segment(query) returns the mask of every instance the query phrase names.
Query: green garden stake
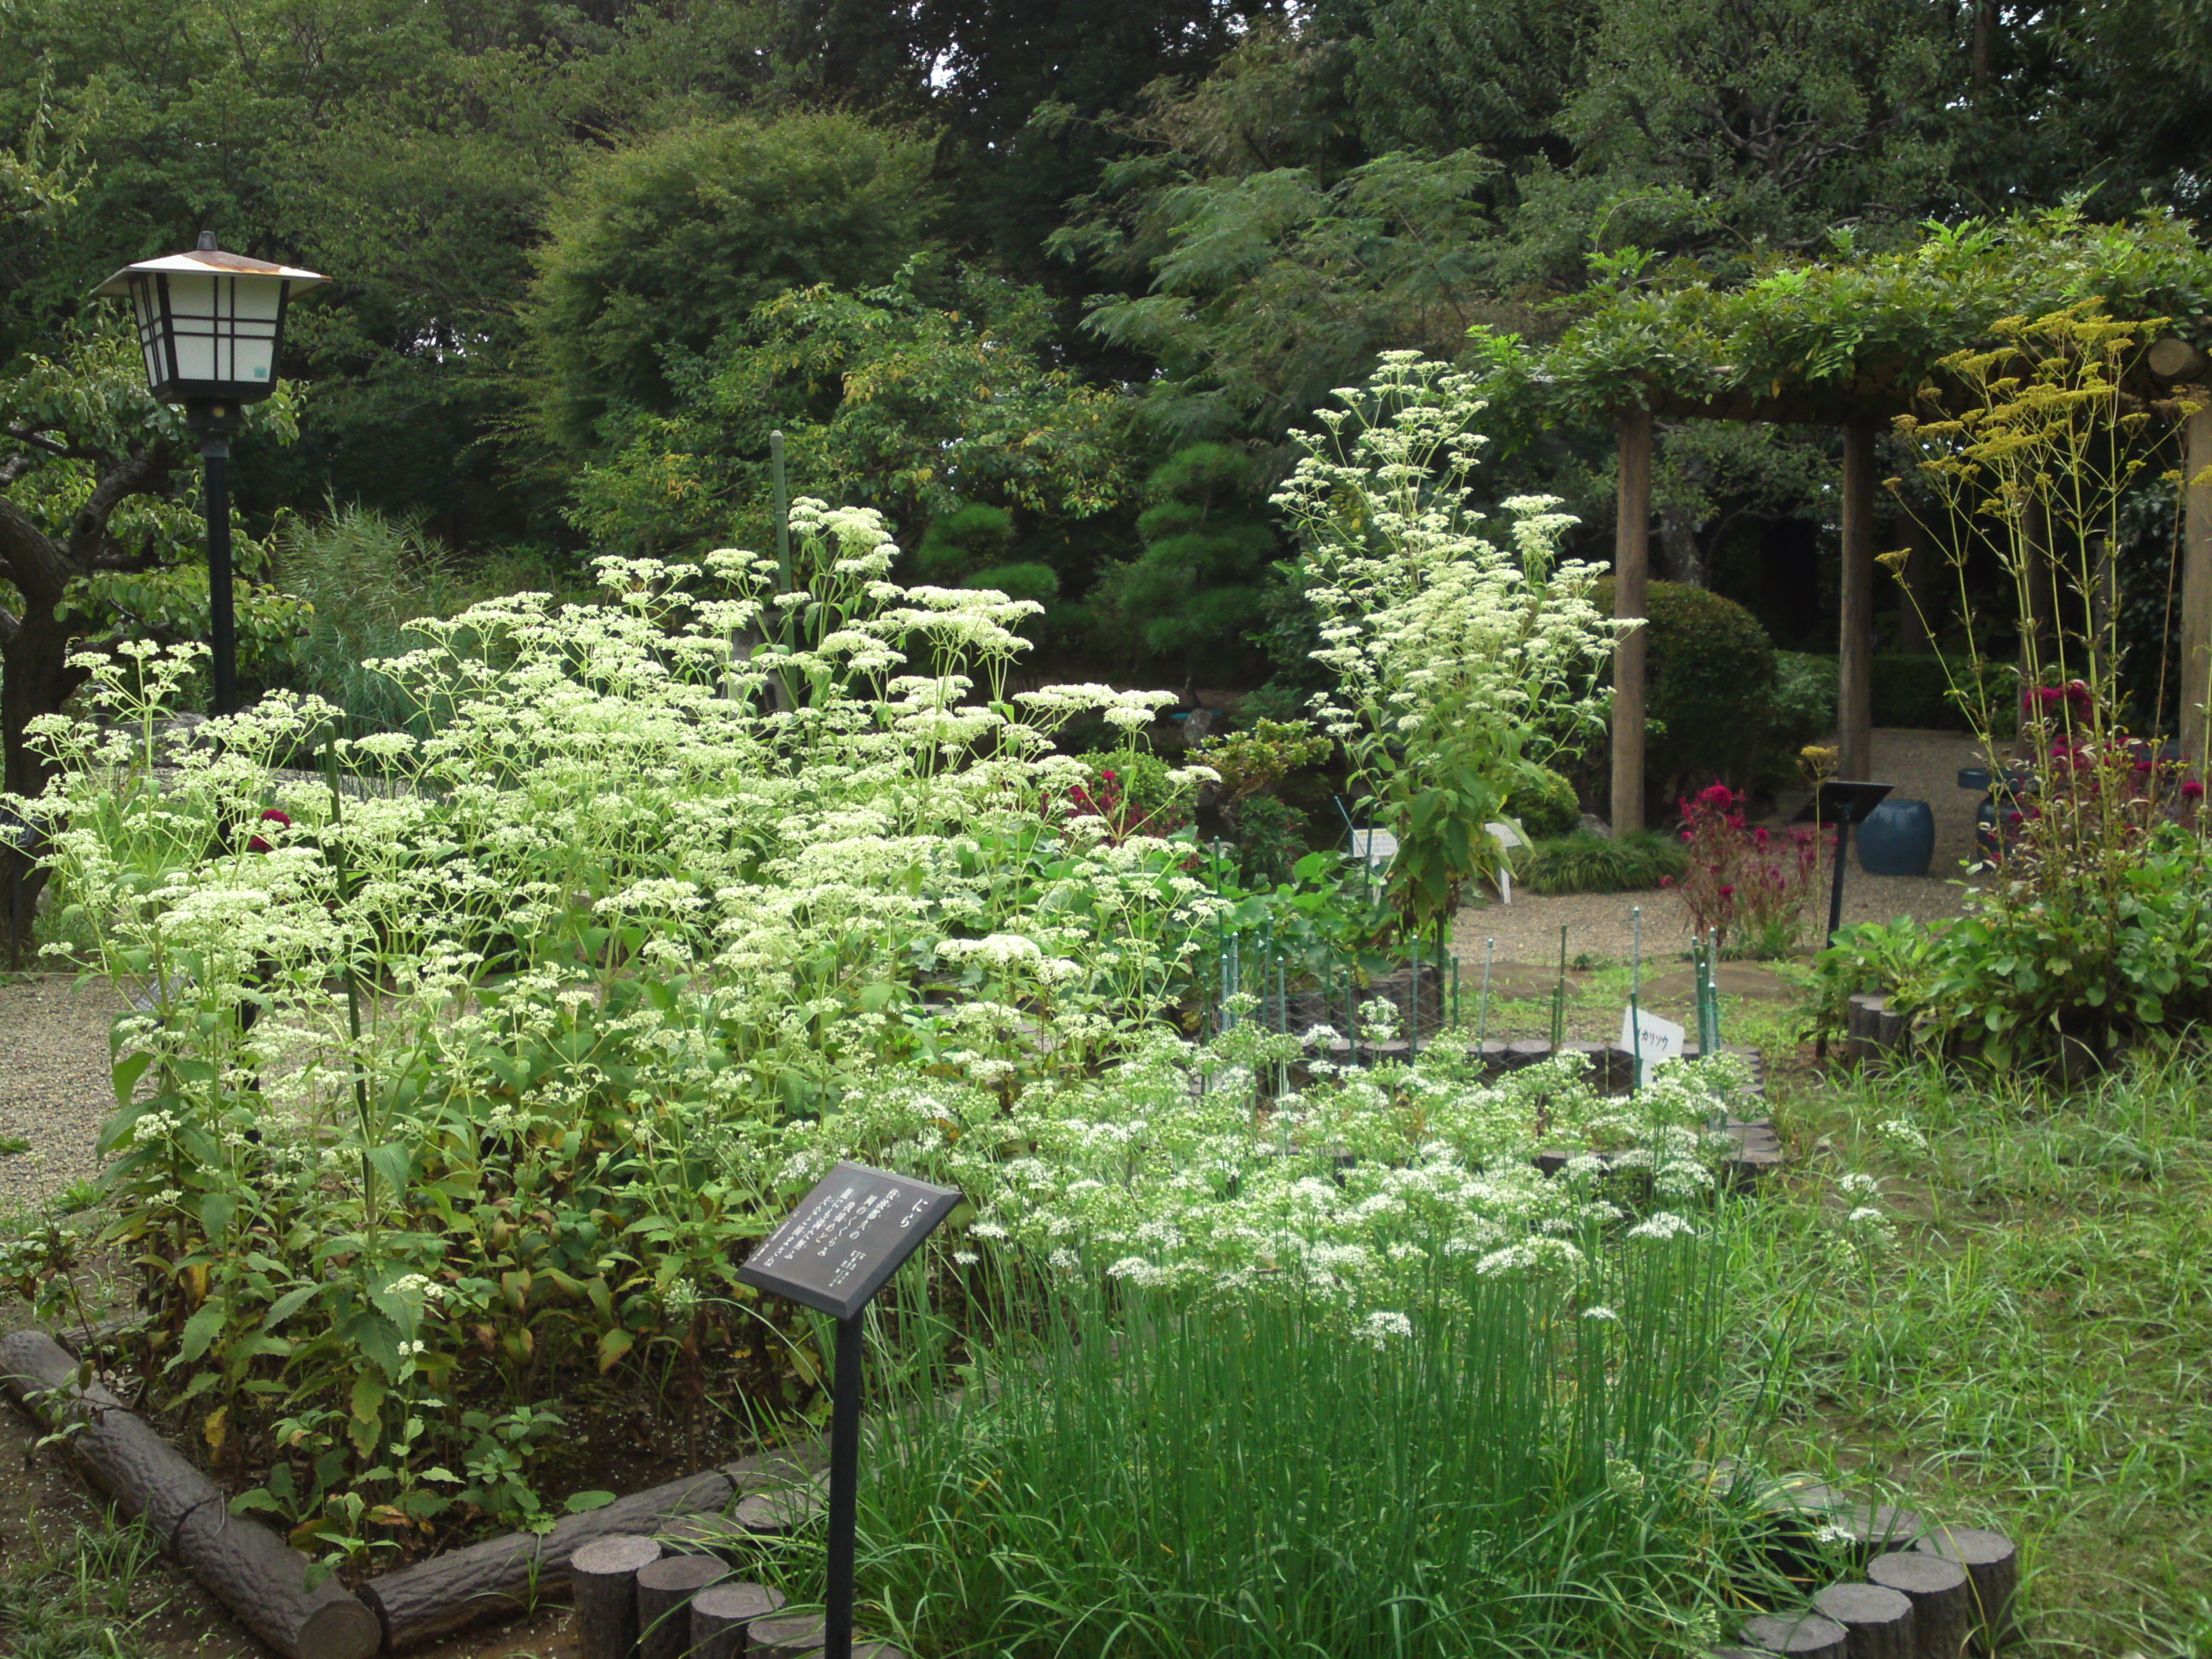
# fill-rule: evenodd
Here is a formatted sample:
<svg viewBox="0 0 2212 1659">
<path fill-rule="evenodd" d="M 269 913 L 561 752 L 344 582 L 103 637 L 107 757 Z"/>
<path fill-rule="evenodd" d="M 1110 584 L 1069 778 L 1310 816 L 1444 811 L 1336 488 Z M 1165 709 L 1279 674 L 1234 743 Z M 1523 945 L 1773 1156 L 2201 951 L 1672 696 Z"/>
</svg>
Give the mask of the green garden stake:
<svg viewBox="0 0 2212 1659">
<path fill-rule="evenodd" d="M 1565 977 L 1567 961 L 1567 925 L 1562 924 L 1560 930 L 1560 951 L 1559 973 L 1553 1001 L 1551 1045 L 1555 1053 L 1563 1046 L 1565 1038 Z"/>
<path fill-rule="evenodd" d="M 1722 1034 L 1717 984 L 1717 931 L 1716 927 L 1711 931 L 1707 954 L 1708 968 L 1708 994 L 1711 1013 L 1711 1046 L 1700 1051 L 1705 1053 L 1717 1052 L 1723 1046 L 1724 1040 Z"/>
<path fill-rule="evenodd" d="M 1480 1004 L 1480 1018 L 1478 1037 L 1478 1048 L 1486 1042 L 1487 1016 L 1489 1009 L 1492 962 L 1495 941 L 1493 937 L 1486 940 L 1486 952 Z"/>
<path fill-rule="evenodd" d="M 1408 1030 L 1409 1058 L 1418 1058 L 1419 1030 L 1421 1011 L 1420 988 L 1420 954 L 1418 948 L 1411 955 L 1411 981 L 1409 1016 L 1407 1024 Z"/>
<path fill-rule="evenodd" d="M 1461 966 L 1460 960 L 1455 953 L 1450 958 L 1451 988 L 1450 998 L 1450 1023 L 1455 1030 L 1460 1028 L 1462 1021 L 1461 988 Z"/>
</svg>

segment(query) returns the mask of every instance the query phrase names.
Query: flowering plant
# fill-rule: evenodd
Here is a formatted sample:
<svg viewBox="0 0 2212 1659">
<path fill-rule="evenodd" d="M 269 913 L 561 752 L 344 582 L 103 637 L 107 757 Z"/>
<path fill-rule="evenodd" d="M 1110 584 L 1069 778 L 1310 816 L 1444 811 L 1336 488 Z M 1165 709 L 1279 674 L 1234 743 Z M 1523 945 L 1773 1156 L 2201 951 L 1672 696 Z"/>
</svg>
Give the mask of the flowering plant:
<svg viewBox="0 0 2212 1659">
<path fill-rule="evenodd" d="M 1826 1017 L 1837 1018 L 1853 989 L 1882 989 L 1919 1015 L 1926 1030 L 2004 1064 L 2054 1054 L 2071 1063 L 2106 1057 L 2120 1043 L 2212 1016 L 2212 862 L 2191 757 L 2130 732 L 2121 722 L 2120 581 L 2114 550 L 2126 541 L 2125 506 L 2144 471 L 2160 463 L 2189 404 L 2137 404 L 2121 386 L 2163 324 L 2113 320 L 2088 303 L 2039 317 L 2001 319 L 1990 348 L 1945 359 L 1954 409 L 1897 422 L 1943 508 L 1939 535 L 1968 528 L 1949 553 L 1975 673 L 1953 694 L 1974 719 L 1996 788 L 1998 861 L 1991 880 L 1966 896 L 1964 916 L 1933 937 L 1875 927 L 1856 930 L 1822 958 Z M 1987 547 L 2011 587 L 2021 630 L 2018 754 L 2002 754 L 1998 733 L 2013 712 L 2010 684 L 1984 674 L 1966 568 Z M 2203 709 L 2207 687 L 2175 684 L 2160 666 L 2150 719 Z"/>
<path fill-rule="evenodd" d="M 1700 939 L 1712 933 L 1722 947 L 1759 957 L 1784 957 L 1794 950 L 1821 865 L 1822 838 L 1809 826 L 1791 826 L 1783 836 L 1745 823 L 1744 799 L 1724 784 L 1717 783 L 1679 803 L 1683 822 L 1679 836 L 1689 850 L 1689 863 L 1677 885 L 1686 903 L 1692 929 Z"/>
<path fill-rule="evenodd" d="M 1089 774 L 1051 747 L 1060 724 L 1092 712 L 1130 734 L 1112 769 L 1130 768 L 1162 696 L 1086 685 L 1010 690 L 1024 606 L 991 592 L 899 587 L 879 519 L 802 500 L 792 514 L 800 586 L 777 592 L 774 562 L 727 549 L 691 570 L 647 561 L 602 560 L 603 603 L 560 606 L 525 593 L 416 624 L 422 648 L 374 665 L 420 713 L 423 734 L 332 738 L 329 707 L 282 695 L 224 720 L 171 772 L 155 770 L 156 723 L 199 653 L 138 646 L 84 661 L 94 719 L 42 720 L 37 734 L 64 769 L 45 797 L 10 804 L 53 830 L 54 867 L 109 972 L 143 1000 L 114 1030 L 118 1112 L 102 1136 L 118 1202 L 108 1242 L 139 1263 L 147 1320 L 131 1348 L 154 1408 L 182 1413 L 259 1505 L 342 1551 L 424 1542 L 475 1516 L 536 1524 L 580 1424 L 554 1435 L 577 1376 L 624 1369 L 696 1403 L 703 1369 L 740 1352 L 732 1246 L 766 1230 L 789 1192 L 785 1167 L 836 1103 L 889 1068 L 911 1067 L 1004 1104 L 1032 1080 L 1096 1068 L 1171 1003 L 1216 902 L 1183 868 L 1188 846 L 1045 809 Z M 1206 774 L 1161 772 L 1161 794 L 1187 793 Z M 319 747 L 328 777 L 282 769 Z"/>
<path fill-rule="evenodd" d="M 1345 408 L 1321 412 L 1322 434 L 1298 437 L 1305 453 L 1276 500 L 1300 535 L 1306 592 L 1321 614 L 1322 646 L 1313 653 L 1336 680 L 1313 704 L 1322 727 L 1346 745 L 1364 806 L 1398 837 L 1389 889 L 1400 915 L 1417 932 L 1456 908 L 1464 883 L 1496 867 L 1497 848 L 1482 826 L 1502 816 L 1506 795 L 1601 717 L 1595 680 L 1620 631 L 1589 597 L 1603 567 L 1559 558 L 1559 538 L 1571 521 L 1552 498 L 1519 497 L 1504 502 L 1510 545 L 1484 536 L 1471 477 L 1483 440 L 1474 428 L 1483 405 L 1474 378 L 1402 350 L 1386 354 L 1369 386 L 1337 393 Z"/>
</svg>

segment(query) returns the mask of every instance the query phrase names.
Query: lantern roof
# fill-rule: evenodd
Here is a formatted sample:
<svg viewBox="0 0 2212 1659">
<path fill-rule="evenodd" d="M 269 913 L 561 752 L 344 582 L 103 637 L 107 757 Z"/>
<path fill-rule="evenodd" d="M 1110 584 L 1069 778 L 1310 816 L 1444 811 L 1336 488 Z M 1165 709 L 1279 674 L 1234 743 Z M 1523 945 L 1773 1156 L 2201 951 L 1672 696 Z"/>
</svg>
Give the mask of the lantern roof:
<svg viewBox="0 0 2212 1659">
<path fill-rule="evenodd" d="M 130 277 L 135 274 L 170 274 L 261 276 L 283 279 L 297 289 L 319 284 L 330 280 L 319 273 L 224 251 L 214 246 L 212 235 L 204 235 L 201 246 L 186 252 L 138 262 L 118 270 L 93 291 L 96 296 L 128 296 Z"/>
</svg>

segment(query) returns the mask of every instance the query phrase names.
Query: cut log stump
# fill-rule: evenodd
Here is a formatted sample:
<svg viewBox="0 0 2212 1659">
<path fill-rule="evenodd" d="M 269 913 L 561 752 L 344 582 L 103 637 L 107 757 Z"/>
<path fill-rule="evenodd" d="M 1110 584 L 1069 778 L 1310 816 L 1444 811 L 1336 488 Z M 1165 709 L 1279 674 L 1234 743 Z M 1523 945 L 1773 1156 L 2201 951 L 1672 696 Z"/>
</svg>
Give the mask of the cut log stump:
<svg viewBox="0 0 2212 1659">
<path fill-rule="evenodd" d="M 1847 1659 L 1916 1659 L 1913 1602 L 1899 1590 L 1871 1583 L 1847 1583 L 1832 1585 L 1815 1595 L 1814 1606 L 1821 1614 L 1845 1629 Z"/>
<path fill-rule="evenodd" d="M 783 1593 L 757 1583 L 726 1582 L 698 1591 L 690 1602 L 690 1629 L 693 1659 L 747 1659 L 755 1650 L 749 1642 L 748 1626 L 775 1615 L 786 1603 Z"/>
<path fill-rule="evenodd" d="M 661 1559 L 661 1546 L 649 1536 L 619 1534 L 595 1539 L 579 1548 L 571 1558 L 568 1568 L 576 1613 L 580 1659 L 632 1659 L 639 1639 L 637 1577 L 641 1570 Z"/>
<path fill-rule="evenodd" d="M 1869 1564 L 1865 1572 L 1869 1583 L 1901 1592 L 1913 1602 L 1916 1659 L 1959 1659 L 1966 1640 L 1972 1612 L 1970 1582 L 1965 1567 L 1943 1557 L 1917 1550 L 1880 1556 Z"/>
<path fill-rule="evenodd" d="M 729 1569 L 717 1558 L 709 1554 L 692 1553 L 664 1556 L 639 1569 L 635 1579 L 640 1659 L 681 1659 L 691 1648 L 689 1605 L 696 1593 L 727 1576 Z"/>
<path fill-rule="evenodd" d="M 823 1644 L 825 1631 L 824 1620 L 821 1614 L 802 1614 L 757 1620 L 750 1627 L 749 1653 L 752 1659 L 805 1659 L 805 1656 L 817 1653 Z"/>
<path fill-rule="evenodd" d="M 1747 1621 L 1741 1632 L 1745 1644 L 1762 1653 L 1793 1656 L 1791 1659 L 1847 1659 L 1847 1634 L 1844 1626 L 1826 1617 L 1810 1611 L 1800 1613 L 1761 1615 Z"/>
<path fill-rule="evenodd" d="M 1916 1546 L 1918 1550 L 1957 1562 L 1969 1575 L 1972 1594 L 1971 1616 L 1972 1640 L 1984 1652 L 1992 1652 L 2017 1636 L 2014 1617 L 2019 1573 L 2018 1551 L 2009 1539 L 1994 1531 L 1940 1527 L 1922 1538 Z"/>
</svg>

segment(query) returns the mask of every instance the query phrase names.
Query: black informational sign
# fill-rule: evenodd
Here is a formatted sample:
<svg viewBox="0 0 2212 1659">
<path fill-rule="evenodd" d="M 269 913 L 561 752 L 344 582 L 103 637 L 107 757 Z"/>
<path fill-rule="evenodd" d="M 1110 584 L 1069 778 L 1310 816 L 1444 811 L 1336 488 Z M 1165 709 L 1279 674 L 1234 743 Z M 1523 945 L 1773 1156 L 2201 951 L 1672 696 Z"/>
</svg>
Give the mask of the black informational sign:
<svg viewBox="0 0 2212 1659">
<path fill-rule="evenodd" d="M 845 1321 L 858 1313 L 963 1199 L 959 1191 L 842 1161 L 801 1201 L 788 1219 L 757 1246 L 737 1274 L 741 1281 Z"/>
<path fill-rule="evenodd" d="M 1893 792 L 1893 784 L 1831 779 L 1819 783 L 1814 798 L 1797 814 L 1797 822 L 1817 820 L 1829 824 L 1863 824 L 1875 808 Z"/>
</svg>

